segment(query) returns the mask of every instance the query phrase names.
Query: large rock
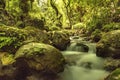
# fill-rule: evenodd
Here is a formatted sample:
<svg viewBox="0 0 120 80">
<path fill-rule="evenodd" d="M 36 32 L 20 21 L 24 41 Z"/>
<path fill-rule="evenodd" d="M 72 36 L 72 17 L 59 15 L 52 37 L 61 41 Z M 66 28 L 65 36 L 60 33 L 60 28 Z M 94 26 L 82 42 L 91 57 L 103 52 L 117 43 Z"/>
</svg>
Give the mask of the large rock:
<svg viewBox="0 0 120 80">
<path fill-rule="evenodd" d="M 81 42 L 73 43 L 75 42 L 71 43 L 70 47 L 67 48 L 67 50 L 72 51 L 84 52 L 88 52 L 89 48 L 87 45 Z"/>
<path fill-rule="evenodd" d="M 23 61 L 27 63 L 30 69 L 32 69 L 36 71 L 39 71 L 41 73 L 57 73 L 63 71 L 64 67 L 64 59 L 61 53 L 60 52 L 60 51 L 53 47 L 49 45 L 41 43 L 31 43 L 24 45 L 17 51 L 15 55 L 15 59 L 17 60 L 17 63 L 23 67 L 25 66 L 20 64 L 22 64 L 21 61 Z"/>
<path fill-rule="evenodd" d="M 96 54 L 98 55 L 96 56 L 107 57 L 120 58 L 120 30 L 117 30 L 113 31 L 106 33 L 102 36 L 102 39 L 98 42 L 96 47 L 97 51 Z"/>
<path fill-rule="evenodd" d="M 82 52 L 88 52 L 89 48 L 87 45 L 81 42 L 77 42 L 79 43 L 76 43 L 76 46 L 80 47 L 80 49 L 78 49 Z"/>
<path fill-rule="evenodd" d="M 120 68 L 119 68 L 115 70 L 107 76 L 104 80 L 120 80 Z"/>
<path fill-rule="evenodd" d="M 52 43 L 51 42 L 52 45 L 60 50 L 65 50 L 70 42 L 69 35 L 68 33 L 65 33 L 61 31 L 54 31 L 49 33 L 49 37 Z"/>
<path fill-rule="evenodd" d="M 49 45 L 41 43 L 30 43 L 25 45 L 24 45 L 17 51 L 15 55 L 13 54 L 12 54 L 5 52 L 0 52 L 0 80 L 26 80 L 27 77 L 28 78 L 32 78 L 30 77 L 35 76 L 35 80 L 39 80 L 38 79 L 42 80 L 41 78 L 47 77 L 49 75 L 53 75 L 59 73 L 57 72 L 62 72 L 64 69 L 64 64 L 65 62 L 63 57 L 59 50 L 58 50 L 55 48 Z M 30 80 L 34 80 L 32 79 L 31 79 Z M 45 76 L 42 76 L 43 75 Z M 28 80 L 30 79 L 27 79 Z"/>
</svg>

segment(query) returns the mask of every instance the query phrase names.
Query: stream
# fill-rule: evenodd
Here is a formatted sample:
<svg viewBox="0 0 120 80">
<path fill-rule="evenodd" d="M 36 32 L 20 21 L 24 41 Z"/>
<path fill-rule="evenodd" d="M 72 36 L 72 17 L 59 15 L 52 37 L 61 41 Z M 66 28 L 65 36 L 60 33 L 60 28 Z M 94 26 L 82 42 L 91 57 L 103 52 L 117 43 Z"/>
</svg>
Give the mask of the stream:
<svg viewBox="0 0 120 80">
<path fill-rule="evenodd" d="M 71 39 L 71 43 L 69 47 L 68 47 L 66 51 L 62 51 L 62 53 L 64 56 L 68 64 L 65 67 L 65 68 L 64 72 L 63 72 L 59 74 L 60 78 L 60 80 L 103 80 L 104 78 L 104 77 L 108 75 L 108 72 L 103 69 L 103 63 L 104 59 L 101 58 L 96 56 L 96 44 L 94 43 L 88 42 L 90 41 L 85 41 L 84 38 L 83 38 L 76 36 L 76 37 L 74 36 L 69 39 Z M 77 45 L 77 43 L 81 43 L 87 46 L 89 47 L 87 48 L 89 48 L 87 52 L 84 51 L 82 47 L 82 46 Z"/>
</svg>

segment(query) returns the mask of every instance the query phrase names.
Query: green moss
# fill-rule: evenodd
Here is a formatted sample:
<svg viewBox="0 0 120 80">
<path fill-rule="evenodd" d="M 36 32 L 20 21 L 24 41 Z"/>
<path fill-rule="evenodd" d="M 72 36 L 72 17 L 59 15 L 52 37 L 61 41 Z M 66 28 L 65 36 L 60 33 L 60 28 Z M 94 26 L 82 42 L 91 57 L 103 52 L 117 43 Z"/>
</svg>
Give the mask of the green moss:
<svg viewBox="0 0 120 80">
<path fill-rule="evenodd" d="M 15 62 L 14 55 L 10 54 L 7 54 L 3 55 L 1 59 L 2 65 L 9 65 Z"/>
<path fill-rule="evenodd" d="M 16 40 L 16 38 L 14 37 L 0 37 L 0 48 L 4 47 L 4 46 L 8 45 L 8 46 Z"/>
<path fill-rule="evenodd" d="M 16 24 L 17 27 L 20 28 L 24 28 L 25 27 L 25 23 L 22 21 L 18 21 Z"/>
<path fill-rule="evenodd" d="M 25 50 L 25 52 L 23 52 L 27 55 L 24 57 L 29 58 L 30 58 L 34 56 L 35 57 L 42 55 L 44 55 L 44 53 L 46 49 L 45 48 L 33 47 L 35 48 L 31 48 L 30 50 Z M 34 52 L 33 53 L 33 51 L 34 51 Z"/>
<path fill-rule="evenodd" d="M 0 26 L 7 26 L 5 24 L 0 22 Z"/>
<path fill-rule="evenodd" d="M 95 30 L 92 34 L 92 35 L 96 35 L 102 32 L 100 31 L 102 30 L 96 29 Z"/>
<path fill-rule="evenodd" d="M 51 31 L 55 30 L 59 30 L 61 29 L 57 26 L 53 26 L 49 27 L 50 32 Z"/>
<path fill-rule="evenodd" d="M 120 36 L 119 38 L 120 32 L 120 30 L 113 30 L 115 31 L 111 31 L 103 35 L 102 38 L 101 42 L 105 44 L 109 44 L 109 46 L 111 46 L 115 48 L 118 48 L 119 50 L 120 46 L 120 42 L 119 44 L 120 40 Z"/>
<path fill-rule="evenodd" d="M 115 69 L 117 70 L 113 71 L 113 74 L 112 72 L 113 76 L 115 76 L 120 75 L 120 69 Z"/>
<path fill-rule="evenodd" d="M 1 26 L 0 29 L 0 45 L 1 51 L 3 51 L 7 52 L 12 53 L 14 54 L 18 48 L 24 44 L 31 42 L 35 41 L 33 42 L 38 42 L 49 43 L 50 40 L 48 40 L 48 36 L 49 37 L 46 32 L 45 32 L 34 27 L 27 27 L 23 29 L 21 29 L 14 27 L 7 26 L 5 27 Z"/>
<path fill-rule="evenodd" d="M 1 51 L 10 52 L 8 53 L 13 53 L 13 55 L 16 51 L 18 47 L 19 48 L 23 43 L 22 43 L 25 39 L 27 34 L 24 30 L 13 27 L 8 26 L 10 27 L 6 26 L 6 27 L 1 26 L 0 29 L 0 47 Z"/>
<path fill-rule="evenodd" d="M 25 24 L 27 26 L 34 26 L 36 28 L 40 29 L 44 29 L 44 21 L 38 18 L 31 18 L 33 19 L 29 19 Z"/>
<path fill-rule="evenodd" d="M 104 80 L 120 80 L 120 68 L 119 68 L 115 70 Z"/>
<path fill-rule="evenodd" d="M 74 29 L 82 29 L 86 27 L 87 26 L 83 23 L 79 23 L 75 24 L 71 27 Z"/>
</svg>

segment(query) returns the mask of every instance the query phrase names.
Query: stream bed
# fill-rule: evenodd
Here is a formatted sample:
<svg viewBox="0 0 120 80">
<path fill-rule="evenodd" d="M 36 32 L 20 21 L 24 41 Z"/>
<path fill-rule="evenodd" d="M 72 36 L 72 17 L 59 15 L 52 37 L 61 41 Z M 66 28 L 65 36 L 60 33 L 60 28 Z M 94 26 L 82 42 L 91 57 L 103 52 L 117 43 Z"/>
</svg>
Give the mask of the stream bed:
<svg viewBox="0 0 120 80">
<path fill-rule="evenodd" d="M 69 47 L 68 47 L 66 51 L 62 51 L 62 53 L 64 56 L 67 62 L 67 66 L 66 64 L 64 72 L 60 73 L 59 75 L 59 77 L 60 75 L 59 80 L 103 80 L 105 76 L 107 76 L 109 73 L 103 69 L 103 63 L 104 59 L 101 58 L 96 56 L 96 47 L 95 45 L 97 44 L 93 43 L 92 43 L 88 41 L 84 41 L 84 39 L 80 37 L 79 37 L 76 39 L 73 38 L 75 37 L 71 37 L 71 43 Z M 87 46 L 88 46 L 89 50 L 88 48 L 88 52 L 85 52 L 82 47 L 83 46 L 78 46 L 77 43 L 81 43 Z"/>
</svg>

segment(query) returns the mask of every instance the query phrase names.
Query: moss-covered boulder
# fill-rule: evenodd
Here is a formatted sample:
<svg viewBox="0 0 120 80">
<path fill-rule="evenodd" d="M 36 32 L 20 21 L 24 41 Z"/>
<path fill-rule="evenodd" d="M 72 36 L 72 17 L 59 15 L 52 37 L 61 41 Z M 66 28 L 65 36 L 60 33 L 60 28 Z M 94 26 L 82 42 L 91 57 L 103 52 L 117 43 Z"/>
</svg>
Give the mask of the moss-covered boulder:
<svg viewBox="0 0 120 80">
<path fill-rule="evenodd" d="M 35 76 L 37 75 L 42 78 L 43 76 L 41 75 L 56 74 L 64 70 L 64 64 L 65 62 L 63 57 L 59 50 L 49 45 L 41 43 L 29 43 L 27 44 L 22 46 L 16 53 L 17 54 L 13 54 L 6 52 L 0 52 L 0 80 L 27 80 L 25 79 L 29 76 L 35 75 Z M 32 79 L 31 79 L 29 80 L 34 80 Z M 36 76 L 35 78 L 37 78 Z"/>
<path fill-rule="evenodd" d="M 78 47 L 79 51 L 82 52 L 88 52 L 89 48 L 89 47 L 81 42 L 77 42 L 79 43 L 76 43 L 76 47 Z"/>
<path fill-rule="evenodd" d="M 20 59 L 23 60 L 28 64 L 29 68 L 30 68 L 37 71 L 45 73 L 57 73 L 63 71 L 64 67 L 64 59 L 61 53 L 60 52 L 60 51 L 53 47 L 49 45 L 41 43 L 29 43 L 25 45 L 24 45 L 17 51 L 15 55 L 15 59 L 19 61 Z M 19 62 L 19 63 L 23 64 L 20 62 Z M 24 65 L 23 66 L 24 68 Z"/>
<path fill-rule="evenodd" d="M 97 50 L 96 54 L 98 55 L 96 56 L 107 57 L 120 58 L 120 30 L 115 30 L 104 34 L 101 39 L 97 44 L 96 48 Z"/>
<path fill-rule="evenodd" d="M 70 42 L 69 36 L 68 33 L 67 33 L 60 31 L 53 31 L 49 33 L 49 37 L 52 43 L 51 42 L 52 45 L 60 50 L 65 50 Z"/>
<path fill-rule="evenodd" d="M 115 70 L 107 76 L 104 80 L 120 80 L 120 68 L 119 68 Z"/>
</svg>

